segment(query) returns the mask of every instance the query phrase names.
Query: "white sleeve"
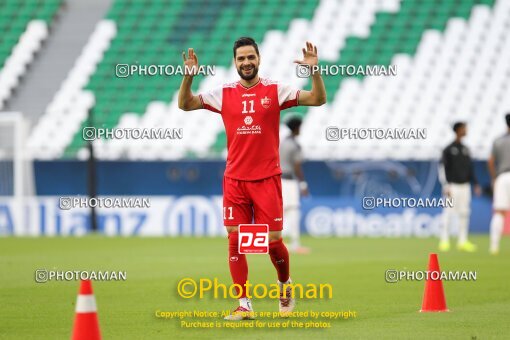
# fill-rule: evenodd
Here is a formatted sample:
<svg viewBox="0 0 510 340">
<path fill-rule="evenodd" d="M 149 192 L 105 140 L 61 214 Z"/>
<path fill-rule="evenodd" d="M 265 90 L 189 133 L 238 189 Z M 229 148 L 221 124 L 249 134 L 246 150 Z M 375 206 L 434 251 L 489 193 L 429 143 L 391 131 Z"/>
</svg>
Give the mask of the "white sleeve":
<svg viewBox="0 0 510 340">
<path fill-rule="evenodd" d="M 199 95 L 203 108 L 214 112 L 221 113 L 222 107 L 222 102 L 223 88 L 217 88 L 213 90 Z"/>
<path fill-rule="evenodd" d="M 277 84 L 279 105 L 281 110 L 291 107 L 296 106 L 298 106 L 298 99 L 300 90 L 294 88 L 286 84 L 278 83 Z"/>
</svg>

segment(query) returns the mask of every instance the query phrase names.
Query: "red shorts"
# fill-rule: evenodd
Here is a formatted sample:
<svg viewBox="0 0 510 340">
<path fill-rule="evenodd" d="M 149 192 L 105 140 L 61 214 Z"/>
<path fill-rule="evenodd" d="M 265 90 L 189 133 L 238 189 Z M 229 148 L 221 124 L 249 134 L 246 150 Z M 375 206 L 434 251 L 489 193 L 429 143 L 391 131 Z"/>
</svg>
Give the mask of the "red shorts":
<svg viewBox="0 0 510 340">
<path fill-rule="evenodd" d="M 260 224 L 268 224 L 270 231 L 281 231 L 283 228 L 283 207 L 281 180 L 281 175 L 276 175 L 271 177 L 255 181 L 243 181 L 234 179 L 227 177 L 223 177 L 223 217 L 225 226 L 237 226 L 240 224 L 249 224 L 253 223 Z"/>
</svg>

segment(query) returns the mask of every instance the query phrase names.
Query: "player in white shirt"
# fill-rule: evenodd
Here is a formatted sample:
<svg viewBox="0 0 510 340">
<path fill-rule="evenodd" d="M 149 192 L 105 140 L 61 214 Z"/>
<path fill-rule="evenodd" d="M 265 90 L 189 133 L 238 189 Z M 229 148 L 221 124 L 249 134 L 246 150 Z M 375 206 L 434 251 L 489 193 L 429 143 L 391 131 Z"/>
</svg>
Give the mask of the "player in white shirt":
<svg viewBox="0 0 510 340">
<path fill-rule="evenodd" d="M 492 180 L 493 192 L 493 214 L 490 226 L 490 253 L 495 255 L 499 253 L 499 249 L 501 236 L 504 226 L 504 220 L 505 216 L 510 210 L 510 113 L 505 116 L 508 129 L 506 134 L 496 139 L 494 143 L 491 155 L 488 162 L 489 172 Z"/>
<path fill-rule="evenodd" d="M 301 118 L 293 117 L 285 123 L 290 130 L 290 135 L 283 140 L 280 145 L 280 163 L 282 170 L 282 189 L 283 201 L 284 223 L 284 230 L 288 231 L 291 241 L 289 251 L 297 253 L 306 254 L 310 252 L 309 248 L 301 246 L 300 241 L 300 196 L 309 196 L 307 181 L 306 183 L 302 167 L 302 163 L 303 157 L 301 148 L 296 139 L 300 132 L 300 127 L 302 123 Z"/>
</svg>

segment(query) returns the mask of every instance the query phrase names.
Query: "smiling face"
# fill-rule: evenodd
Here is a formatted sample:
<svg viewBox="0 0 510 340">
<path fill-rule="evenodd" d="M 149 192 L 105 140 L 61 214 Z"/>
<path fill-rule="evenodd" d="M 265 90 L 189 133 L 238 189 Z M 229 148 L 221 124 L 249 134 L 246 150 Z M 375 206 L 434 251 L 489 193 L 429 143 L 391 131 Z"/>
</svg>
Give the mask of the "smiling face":
<svg viewBox="0 0 510 340">
<path fill-rule="evenodd" d="M 254 47 L 252 46 L 242 46 L 236 49 L 236 54 L 234 60 L 238 74 L 243 80 L 249 81 L 253 79 L 257 76 L 259 67 L 260 59 Z"/>
</svg>

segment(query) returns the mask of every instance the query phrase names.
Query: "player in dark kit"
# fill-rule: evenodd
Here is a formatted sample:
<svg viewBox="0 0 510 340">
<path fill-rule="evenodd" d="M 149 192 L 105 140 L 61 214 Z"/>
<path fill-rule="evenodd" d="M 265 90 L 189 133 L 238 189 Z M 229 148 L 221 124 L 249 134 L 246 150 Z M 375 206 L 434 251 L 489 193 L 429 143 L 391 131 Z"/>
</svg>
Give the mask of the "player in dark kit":
<svg viewBox="0 0 510 340">
<path fill-rule="evenodd" d="M 226 320 L 240 320 L 251 317 L 253 310 L 250 299 L 246 295 L 245 283 L 248 277 L 248 268 L 246 256 L 238 253 L 238 225 L 254 223 L 269 225 L 269 255 L 276 270 L 281 291 L 279 305 L 280 312 L 287 313 L 293 310 L 295 302 L 290 296 L 290 289 L 286 292 L 282 292 L 283 285 L 291 282 L 289 271 L 289 256 L 288 251 L 282 240 L 283 216 L 280 163 L 279 158 L 279 135 L 280 111 L 295 106 L 320 106 L 326 102 L 326 93 L 323 81 L 319 73 L 312 74 L 312 91 L 299 90 L 272 80 L 259 78 L 258 71 L 261 60 L 257 44 L 252 38 L 242 37 L 235 42 L 233 47 L 234 61 L 240 80 L 209 92 L 195 95 L 190 90 L 194 73 L 185 75 L 181 84 L 178 100 L 179 108 L 186 111 L 201 109 L 206 109 L 221 114 L 226 131 L 228 156 L 223 182 L 223 200 L 224 224 L 228 232 L 229 248 L 229 266 L 233 282 L 241 286 L 239 306 Z M 307 41 L 303 54 L 303 59 L 294 62 L 311 66 L 318 64 L 317 48 Z M 183 52 L 184 62 L 187 70 L 198 70 L 198 60 L 194 50 L 190 47 L 187 58 Z"/>
<path fill-rule="evenodd" d="M 450 224 L 455 221 L 459 229 L 457 246 L 458 250 L 469 252 L 476 252 L 476 246 L 468 240 L 469 219 L 471 210 L 470 206 L 471 202 L 471 184 L 473 184 L 474 191 L 478 197 L 481 193 L 481 188 L 478 184 L 474 171 L 473 161 L 472 161 L 468 147 L 462 143 L 462 139 L 467 135 L 467 127 L 465 122 L 457 122 L 452 126 L 456 136 L 455 140 L 443 150 L 440 166 L 439 177 L 445 195 L 453 200 L 454 206 L 445 208 L 443 214 L 443 223 L 441 231 L 439 247 L 439 251 L 449 251 L 450 247 L 449 236 L 449 232 Z"/>
</svg>

